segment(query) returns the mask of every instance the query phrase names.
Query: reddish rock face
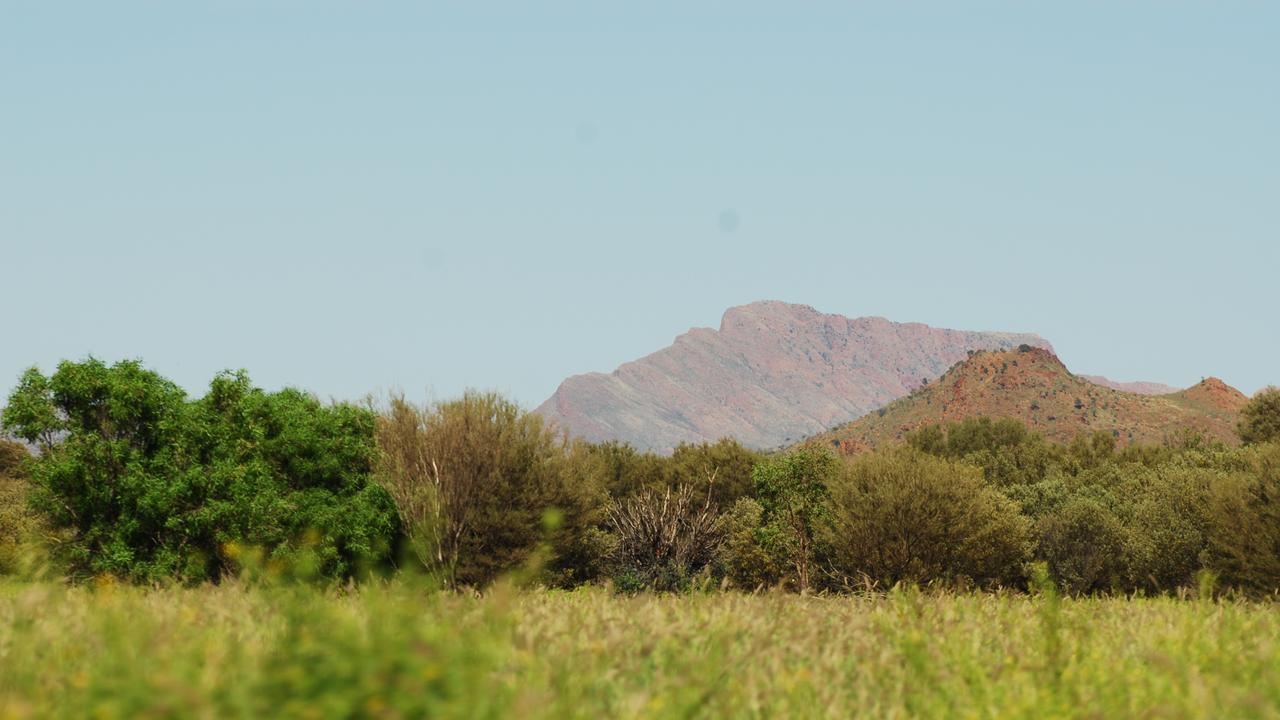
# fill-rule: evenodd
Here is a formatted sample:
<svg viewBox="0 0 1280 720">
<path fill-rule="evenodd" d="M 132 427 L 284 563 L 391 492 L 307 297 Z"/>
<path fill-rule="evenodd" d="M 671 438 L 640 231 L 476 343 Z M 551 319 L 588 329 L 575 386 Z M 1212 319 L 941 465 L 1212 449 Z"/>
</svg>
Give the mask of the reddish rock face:
<svg viewBox="0 0 1280 720">
<path fill-rule="evenodd" d="M 732 308 L 725 312 L 719 329 L 696 328 L 676 338 L 672 346 L 622 366 L 610 374 L 595 373 L 570 377 L 536 411 L 576 435 L 595 441 L 616 440 L 629 442 L 639 448 L 668 452 L 681 442 L 703 442 L 731 436 L 755 448 L 773 448 L 791 443 L 857 417 L 904 396 L 967 357 L 970 351 L 1006 350 L 1023 344 L 1050 349 L 1049 343 L 1037 335 L 940 329 L 916 323 L 894 323 L 879 317 L 848 318 L 819 312 L 808 306 L 766 301 Z"/>
</svg>

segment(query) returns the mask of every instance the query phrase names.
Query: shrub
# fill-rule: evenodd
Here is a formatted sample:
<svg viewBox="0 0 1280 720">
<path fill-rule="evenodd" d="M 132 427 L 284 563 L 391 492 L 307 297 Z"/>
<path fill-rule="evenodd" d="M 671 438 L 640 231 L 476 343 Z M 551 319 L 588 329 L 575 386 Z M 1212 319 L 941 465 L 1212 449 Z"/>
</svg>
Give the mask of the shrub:
<svg viewBox="0 0 1280 720">
<path fill-rule="evenodd" d="M 716 557 L 724 537 L 724 528 L 707 492 L 697 493 L 691 486 L 682 486 L 676 489 L 668 488 L 664 491 L 648 490 L 621 502 L 611 504 L 608 511 L 609 525 L 616 538 L 611 557 L 621 577 L 637 580 L 646 587 L 666 591 L 687 588 L 691 579 L 709 568 Z M 695 498 L 700 493 L 706 498 L 699 504 Z"/>
<path fill-rule="evenodd" d="M 27 503 L 28 484 L 23 465 L 28 454 L 26 448 L 18 443 L 0 440 L 0 575 L 15 573 L 19 569 L 24 548 L 39 529 L 39 520 L 31 511 Z"/>
<path fill-rule="evenodd" d="M 781 580 L 784 559 L 765 549 L 763 542 L 763 508 L 754 498 L 745 497 L 738 500 L 722 518 L 724 529 L 724 540 L 717 563 L 718 570 L 733 586 L 746 590 L 776 586 Z"/>
<path fill-rule="evenodd" d="M 693 503 L 703 503 L 708 495 L 715 506 L 723 508 L 731 507 L 738 499 L 752 495 L 754 491 L 753 469 L 763 458 L 762 454 L 743 446 L 734 439 L 726 438 L 713 443 L 688 444 L 682 443 L 676 447 L 667 463 L 670 468 L 668 484 L 689 487 L 694 491 Z"/>
<path fill-rule="evenodd" d="M 1257 448 L 1252 472 L 1231 474 L 1214 483 L 1208 490 L 1206 532 L 1208 565 L 1218 573 L 1223 584 L 1248 590 L 1270 593 L 1280 589 L 1280 445 L 1275 443 Z"/>
<path fill-rule="evenodd" d="M 952 581 L 967 579 L 983 585 L 1018 582 L 1029 541 L 1027 520 L 1020 515 L 1016 504 L 983 483 L 980 469 L 904 449 L 866 455 L 846 464 L 832 485 L 832 530 L 825 542 L 833 568 L 845 578 L 865 578 L 890 585 L 902 581 L 926 583 L 934 579 Z"/>
<path fill-rule="evenodd" d="M 562 580 L 574 579 L 576 568 L 565 560 L 588 539 L 586 531 L 603 520 L 604 492 L 591 477 L 574 472 L 566 439 L 544 424 L 542 419 L 495 394 L 469 392 L 460 399 L 421 408 L 395 396 L 378 422 L 378 440 L 381 451 L 379 479 L 391 494 L 421 564 L 452 586 L 484 586 L 501 574 L 525 565 L 541 542 L 549 540 L 553 553 L 551 569 L 560 572 Z"/>
<path fill-rule="evenodd" d="M 1177 463 L 1168 463 L 1140 474 L 1144 481 L 1129 489 L 1130 516 L 1125 551 L 1132 588 L 1158 592 L 1193 586 L 1198 572 L 1202 569 L 1206 544 L 1205 536 L 1207 497 L 1211 487 L 1227 480 L 1228 474 L 1213 469 L 1190 467 Z"/>
<path fill-rule="evenodd" d="M 1082 594 L 1119 588 L 1125 577 L 1123 554 L 1126 535 L 1123 525 L 1113 513 L 1096 500 L 1077 496 L 1068 500 L 1059 508 L 1041 518 L 1035 527 L 1036 543 L 1035 557 L 1046 562 L 1053 576 L 1063 591 L 1072 594 Z"/>
<path fill-rule="evenodd" d="M 1024 424 L 1016 420 L 979 417 L 948 424 L 927 426 L 909 434 L 906 441 L 911 447 L 928 454 L 952 460 L 962 460 L 982 468 L 985 477 L 989 482 L 1002 487 L 1037 482 L 1042 479 L 1054 468 L 1062 464 L 1061 449 L 1049 443 L 1040 435 L 1029 431 Z"/>
<path fill-rule="evenodd" d="M 20 443 L 0 438 L 0 476 L 6 476 L 11 478 L 24 477 L 26 473 L 25 464 L 30 458 L 30 454 L 25 446 Z"/>
<path fill-rule="evenodd" d="M 1270 386 L 1256 394 L 1242 410 L 1238 430 L 1239 435 L 1245 444 L 1253 444 L 1280 441 L 1280 388 Z"/>
<path fill-rule="evenodd" d="M 133 360 L 110 366 L 91 358 L 83 362 L 63 362 L 50 378 L 33 369 L 24 374 L 4 414 L 4 423 L 25 440 L 41 443 L 41 456 L 31 464 L 32 502 L 56 529 L 66 529 L 70 536 L 65 544 L 73 573 L 107 573 L 146 582 L 176 577 L 189 581 L 214 580 L 238 566 L 245 545 L 262 549 L 272 565 L 332 577 L 345 577 L 388 558 L 398 527 L 390 499 L 372 480 L 374 413 L 348 405 L 325 406 L 297 389 L 268 393 L 252 387 L 245 373 L 218 375 L 205 398 L 189 402 L 181 388 Z"/>
</svg>

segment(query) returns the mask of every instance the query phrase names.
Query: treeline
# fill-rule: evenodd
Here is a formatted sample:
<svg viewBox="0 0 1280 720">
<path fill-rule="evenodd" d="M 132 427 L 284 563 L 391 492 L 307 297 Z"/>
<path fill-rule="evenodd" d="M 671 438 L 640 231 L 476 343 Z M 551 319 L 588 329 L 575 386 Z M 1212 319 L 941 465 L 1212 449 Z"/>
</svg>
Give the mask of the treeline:
<svg viewBox="0 0 1280 720">
<path fill-rule="evenodd" d="M 731 441 L 679 447 L 670 457 L 640 452 L 624 444 L 575 441 L 495 394 L 469 393 L 456 400 L 419 405 L 397 395 L 377 404 L 325 404 L 296 389 L 265 393 L 241 373 L 221 373 L 198 400 L 138 362 L 63 362 L 51 376 L 25 372 L 2 415 L 5 430 L 39 450 L 34 456 L 17 443 L 0 444 L 0 572 L 19 572 L 26 556 L 50 556 L 73 579 L 106 574 L 138 582 L 205 582 L 253 571 L 323 580 L 347 580 L 407 571 L 424 573 L 448 587 L 482 587 L 514 571 L 553 587 L 608 581 L 621 591 L 726 587 L 841 592 L 911 583 L 983 588 L 1021 588 L 1039 564 L 1068 592 L 1170 592 L 1204 582 L 1260 595 L 1280 591 L 1280 390 L 1261 392 L 1246 410 L 1240 449 L 1190 438 L 1167 446 L 1122 448 L 1107 434 L 1056 445 L 1015 422 L 983 419 L 917 430 L 904 446 L 844 459 L 819 446 L 765 456 Z"/>
</svg>

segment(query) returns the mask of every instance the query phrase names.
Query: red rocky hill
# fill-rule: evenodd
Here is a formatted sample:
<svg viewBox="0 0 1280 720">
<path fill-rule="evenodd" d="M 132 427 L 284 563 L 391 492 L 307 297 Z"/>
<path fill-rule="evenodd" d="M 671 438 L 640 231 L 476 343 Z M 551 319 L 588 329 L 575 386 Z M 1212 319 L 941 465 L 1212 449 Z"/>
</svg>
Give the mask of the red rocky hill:
<svg viewBox="0 0 1280 720">
<path fill-rule="evenodd" d="M 1238 443 L 1235 428 L 1248 397 L 1214 377 L 1185 390 L 1164 395 L 1144 395 L 1107 388 L 1072 374 L 1051 351 L 1036 348 L 1023 351 L 980 353 L 947 372 L 937 381 L 881 409 L 848 424 L 812 438 L 809 442 L 828 444 L 850 453 L 902 441 L 907 433 L 925 425 L 963 420 L 970 417 L 1014 418 L 1051 439 L 1067 442 L 1079 434 L 1100 431 L 1113 433 L 1122 445 L 1136 442 L 1153 443 L 1176 440 L 1191 432 L 1233 444 Z"/>
</svg>

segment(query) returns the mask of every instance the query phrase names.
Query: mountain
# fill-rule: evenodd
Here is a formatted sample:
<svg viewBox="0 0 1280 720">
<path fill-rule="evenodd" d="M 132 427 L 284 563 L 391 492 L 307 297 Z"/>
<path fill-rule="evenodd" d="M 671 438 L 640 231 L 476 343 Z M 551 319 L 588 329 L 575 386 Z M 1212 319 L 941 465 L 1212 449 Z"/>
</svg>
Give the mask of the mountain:
<svg viewBox="0 0 1280 720">
<path fill-rule="evenodd" d="M 982 416 L 1017 419 L 1051 439 L 1066 442 L 1081 433 L 1104 431 L 1114 433 L 1122 445 L 1136 442 L 1158 443 L 1192 431 L 1233 444 L 1238 443 L 1235 430 L 1241 409 L 1249 400 L 1244 394 L 1213 377 L 1185 390 L 1165 395 L 1144 395 L 1107 388 L 1072 374 L 1050 350 L 1033 348 L 1021 351 L 979 353 L 948 371 L 938 380 L 904 398 L 848 424 L 812 438 L 811 442 L 833 445 L 846 454 L 901 441 L 908 432 L 925 425 Z"/>
<path fill-rule="evenodd" d="M 676 338 L 671 346 L 623 365 L 610 374 L 594 373 L 569 377 L 536 411 L 574 434 L 594 441 L 621 440 L 643 449 L 670 451 L 679 443 L 709 441 L 729 436 L 755 448 L 775 448 L 868 413 L 932 380 L 973 351 L 1007 349 L 1024 345 L 1048 348 L 1050 344 L 1037 335 L 940 329 L 916 323 L 895 323 L 879 317 L 852 318 L 821 313 L 809 306 L 766 301 L 731 308 L 724 313 L 719 329 L 695 328 Z"/>
<path fill-rule="evenodd" d="M 1163 395 L 1177 393 L 1180 389 L 1160 383 L 1139 381 L 1135 382 L 1118 382 L 1099 375 L 1081 375 L 1080 377 L 1092 383 L 1120 391 L 1143 395 Z"/>
</svg>

